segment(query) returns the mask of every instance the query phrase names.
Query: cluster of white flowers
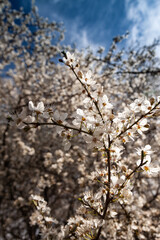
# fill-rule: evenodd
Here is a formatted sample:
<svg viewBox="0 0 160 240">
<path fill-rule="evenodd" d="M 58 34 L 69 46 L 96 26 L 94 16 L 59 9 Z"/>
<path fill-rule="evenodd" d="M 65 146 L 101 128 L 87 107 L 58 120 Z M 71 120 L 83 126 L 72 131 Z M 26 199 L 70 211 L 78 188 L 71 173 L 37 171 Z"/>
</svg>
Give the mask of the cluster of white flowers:
<svg viewBox="0 0 160 240">
<path fill-rule="evenodd" d="M 146 173 L 150 175 L 158 173 L 160 169 L 157 164 L 157 166 L 155 166 L 155 165 L 151 163 L 151 156 L 150 156 L 152 153 L 151 147 L 150 145 L 146 145 L 145 147 L 141 149 L 137 149 L 138 156 L 139 155 L 143 154 L 142 153 L 142 151 L 144 156 L 143 163 L 144 161 L 143 166 L 140 167 L 146 172 Z M 137 165 L 140 165 L 141 161 L 142 160 L 138 160 L 137 163 Z"/>
<path fill-rule="evenodd" d="M 104 92 L 103 87 L 95 82 L 91 70 L 85 73 L 80 70 L 74 55 L 67 52 L 62 61 L 70 68 L 77 79 L 81 84 L 87 96 L 83 99 L 83 109 L 77 108 L 76 112 L 72 121 L 73 125 L 67 123 L 67 113 L 62 113 L 50 107 L 45 107 L 43 102 L 39 102 L 36 107 L 33 102 L 29 100 L 29 109 L 33 114 L 27 115 L 25 110 L 10 119 L 20 128 L 28 127 L 32 128 L 43 125 L 52 125 L 56 127 L 56 133 L 60 135 L 64 138 L 64 146 L 67 151 L 71 145 L 70 140 L 76 135 L 81 133 L 89 149 L 101 152 L 104 156 L 102 162 L 106 165 L 106 169 L 100 169 L 97 167 L 96 171 L 91 173 L 90 178 L 93 181 L 100 182 L 99 192 L 95 193 L 89 191 L 85 192 L 83 198 L 80 199 L 83 205 L 80 211 L 85 214 L 85 218 L 81 216 L 69 220 L 65 232 L 70 236 L 74 231 L 78 239 L 86 239 L 90 238 L 99 239 L 95 237 L 100 235 L 108 209 L 109 204 L 117 201 L 121 204 L 132 204 L 134 197 L 132 191 L 133 187 L 131 177 L 141 168 L 150 174 L 159 171 L 159 167 L 152 166 L 150 156 L 152 153 L 150 144 L 143 148 L 137 149 L 137 153 L 142 157 L 137 161 L 137 165 L 133 170 L 125 166 L 121 165 L 121 158 L 124 148 L 122 145 L 131 140 L 133 140 L 137 137 L 136 132 L 141 135 L 149 129 L 149 125 L 146 118 L 153 116 L 159 109 L 160 101 L 160 97 L 157 98 L 157 101 L 153 98 L 149 100 L 143 98 L 137 99 L 122 111 L 116 115 L 114 113 L 114 107 L 110 102 L 107 96 Z M 44 217 L 43 213 L 49 213 L 48 209 L 44 200 L 38 197 L 32 196 L 34 202 L 38 211 L 42 214 L 37 217 L 37 221 L 44 226 L 44 222 L 50 217 Z M 30 218 L 34 224 L 35 215 Z M 116 165 L 116 169 L 111 166 L 114 164 Z M 97 216 L 94 219 L 93 215 Z"/>
<path fill-rule="evenodd" d="M 31 225 L 36 225 L 38 223 L 39 227 L 40 225 L 41 234 L 44 239 L 48 239 L 50 235 L 50 234 L 54 234 L 52 232 L 52 226 L 57 223 L 57 220 L 54 219 L 50 217 L 50 209 L 51 208 L 47 207 L 47 203 L 41 196 L 35 195 L 31 195 L 31 199 L 33 203 L 36 208 L 36 209 L 32 214 L 30 218 Z"/>
<path fill-rule="evenodd" d="M 159 169 L 158 156 L 160 137 L 159 133 L 160 125 L 158 119 L 160 115 L 160 97 L 156 98 L 159 93 L 159 78 L 153 75 L 159 73 L 158 62 L 154 54 L 155 45 L 128 52 L 116 50 L 116 43 L 122 40 L 125 36 L 115 38 L 108 52 L 101 53 L 105 50 L 101 47 L 96 55 L 90 51 L 85 53 L 60 45 L 58 38 L 63 38 L 63 32 L 60 25 L 55 22 L 51 23 L 39 16 L 36 9 L 33 5 L 30 13 L 26 14 L 22 11 L 13 10 L 8 0 L 2 0 L 0 4 L 0 31 L 1 35 L 0 42 L 1 56 L 0 71 L 1 75 L 0 102 L 0 107 L 2 118 L 0 126 L 1 151 L 0 192 L 1 205 L 0 210 L 0 240 L 40 238 L 44 240 L 53 239 L 83 239 L 114 239 L 118 240 L 125 239 L 154 239 L 158 240 L 159 232 L 157 225 L 159 218 L 159 180 L 158 175 Z M 58 57 L 61 49 L 66 49 L 60 62 L 65 64 L 55 64 L 54 59 Z M 16 125 L 18 129 L 9 126 L 3 118 L 9 111 L 14 111 L 8 118 L 10 125 Z M 31 216 L 31 205 L 30 198 L 35 210 Z"/>
</svg>

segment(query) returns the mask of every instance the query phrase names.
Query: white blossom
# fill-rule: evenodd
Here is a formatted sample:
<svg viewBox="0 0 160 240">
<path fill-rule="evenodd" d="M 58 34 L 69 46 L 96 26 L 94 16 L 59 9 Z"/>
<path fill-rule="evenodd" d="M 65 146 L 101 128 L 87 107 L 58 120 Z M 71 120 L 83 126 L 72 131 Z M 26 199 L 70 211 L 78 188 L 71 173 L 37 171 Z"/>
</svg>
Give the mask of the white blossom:
<svg viewBox="0 0 160 240">
<path fill-rule="evenodd" d="M 29 101 L 29 110 L 36 112 L 38 114 L 43 113 L 44 109 L 44 103 L 42 102 L 40 102 L 36 105 L 38 106 L 34 106 L 33 102 L 31 101 Z"/>
</svg>

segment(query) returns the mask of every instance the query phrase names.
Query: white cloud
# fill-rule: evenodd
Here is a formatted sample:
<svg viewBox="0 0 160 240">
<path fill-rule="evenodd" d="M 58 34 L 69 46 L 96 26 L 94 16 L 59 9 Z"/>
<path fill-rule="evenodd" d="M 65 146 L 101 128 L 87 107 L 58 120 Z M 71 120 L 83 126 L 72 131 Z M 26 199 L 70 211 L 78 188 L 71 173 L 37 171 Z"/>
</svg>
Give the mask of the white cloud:
<svg viewBox="0 0 160 240">
<path fill-rule="evenodd" d="M 130 32 L 129 43 L 130 44 L 136 43 L 134 42 L 137 41 L 141 44 L 146 45 L 150 44 L 155 40 L 153 39 L 158 39 L 160 36 L 160 1 L 158 0 L 151 0 L 153 1 L 147 0 L 136 0 L 134 1 L 130 0 L 126 0 L 126 6 L 127 18 L 131 23 L 129 31 Z"/>
<path fill-rule="evenodd" d="M 91 40 L 91 38 L 89 37 L 91 34 L 89 30 L 87 29 L 80 29 L 77 22 L 76 23 L 75 21 L 74 26 L 73 25 L 71 30 L 70 28 L 70 38 L 72 42 L 76 44 L 76 46 L 80 51 L 80 49 L 84 49 L 88 47 L 90 47 L 90 49 L 92 49 L 95 53 L 98 49 L 99 47 L 99 44 L 97 44 Z"/>
<path fill-rule="evenodd" d="M 92 35 L 93 30 L 88 28 L 80 27 L 81 19 L 80 17 L 75 18 L 74 21 L 72 20 L 65 19 L 65 17 L 63 17 L 64 25 L 65 29 L 66 27 L 65 38 L 69 44 L 70 45 L 75 44 L 77 49 L 82 50 L 80 49 L 85 49 L 89 47 L 94 53 L 98 50 L 101 45 L 97 43 L 93 40 Z M 60 16 L 55 13 L 51 15 L 53 19 L 55 19 L 59 22 L 61 22 L 61 16 Z"/>
</svg>

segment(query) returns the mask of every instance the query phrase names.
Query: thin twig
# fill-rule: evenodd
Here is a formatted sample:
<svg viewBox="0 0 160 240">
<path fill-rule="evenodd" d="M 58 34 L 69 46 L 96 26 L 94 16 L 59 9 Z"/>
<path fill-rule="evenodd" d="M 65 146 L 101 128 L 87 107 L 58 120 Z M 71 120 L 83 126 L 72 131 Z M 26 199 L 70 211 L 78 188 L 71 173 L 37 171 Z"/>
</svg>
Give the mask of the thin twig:
<svg viewBox="0 0 160 240">
<path fill-rule="evenodd" d="M 61 124 L 57 122 L 53 121 L 52 123 L 46 123 L 48 122 L 44 123 L 46 122 L 39 123 L 41 122 L 31 122 L 33 123 L 22 122 L 28 126 L 29 125 L 34 125 L 35 127 L 42 126 L 46 125 L 46 126 L 50 125 L 63 127 L 64 129 L 68 129 L 78 131 L 79 133 L 82 132 L 89 135 L 92 135 L 92 132 L 90 131 L 87 132 L 87 131 L 80 129 L 78 129 L 74 127 Z"/>
<path fill-rule="evenodd" d="M 85 90 L 88 96 L 93 102 L 97 110 L 99 115 L 100 115 L 101 118 L 103 123 L 105 123 L 105 122 L 102 115 L 98 105 L 97 101 L 93 98 L 85 85 L 85 84 L 82 83 L 82 82 L 75 71 L 73 67 L 70 66 L 70 68 L 73 72 L 77 79 L 81 84 Z"/>
</svg>

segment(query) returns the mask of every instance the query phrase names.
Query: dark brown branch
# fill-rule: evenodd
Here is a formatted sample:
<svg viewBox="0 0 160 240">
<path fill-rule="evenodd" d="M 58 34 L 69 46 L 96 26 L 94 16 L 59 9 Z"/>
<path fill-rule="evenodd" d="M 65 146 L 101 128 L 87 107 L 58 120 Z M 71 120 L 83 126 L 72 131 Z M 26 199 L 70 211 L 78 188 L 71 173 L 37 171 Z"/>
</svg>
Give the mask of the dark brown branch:
<svg viewBox="0 0 160 240">
<path fill-rule="evenodd" d="M 82 202 L 85 206 L 87 206 L 92 210 L 101 218 L 102 218 L 102 215 L 93 207 L 87 202 L 86 203 L 83 199 Z"/>
<path fill-rule="evenodd" d="M 147 202 L 146 202 L 142 208 L 143 209 L 149 209 L 150 207 L 150 205 L 148 204 L 150 204 L 154 201 L 155 201 L 158 196 L 159 196 L 160 184 L 159 185 L 156 191 L 156 192 L 151 199 Z M 159 178 L 158 179 L 159 181 Z"/>
<path fill-rule="evenodd" d="M 158 70 L 153 70 L 139 71 L 119 71 L 115 73 L 118 74 L 137 74 L 135 75 L 144 74 L 148 74 L 155 75 L 160 74 L 160 69 L 156 69 Z"/>
<path fill-rule="evenodd" d="M 130 220 L 131 216 L 130 218 L 130 215 L 125 208 L 124 205 L 119 202 L 119 204 L 123 210 L 125 214 L 125 215 L 127 218 L 127 220 Z"/>
<path fill-rule="evenodd" d="M 28 125 L 32 125 L 36 127 L 41 126 L 45 126 L 50 125 L 63 127 L 64 129 L 68 129 L 78 131 L 80 134 L 80 132 L 90 135 L 92 135 L 92 132 L 88 131 L 88 132 L 84 130 L 75 128 L 75 127 L 64 125 L 54 121 L 51 123 L 49 123 L 45 122 L 47 123 L 43 122 L 44 123 L 36 122 L 29 123 L 25 122 L 22 123 L 26 124 L 28 127 Z"/>
<path fill-rule="evenodd" d="M 125 186 L 126 182 L 130 179 L 133 174 L 137 172 L 138 169 L 147 163 L 147 161 L 143 162 L 144 158 L 144 153 L 142 150 L 141 155 L 141 161 L 139 165 L 128 175 L 127 175 L 126 179 L 123 183 L 119 188 L 118 191 L 119 193 L 117 194 L 120 194 L 120 192 Z M 112 200 L 114 197 L 113 195 Z"/>
<path fill-rule="evenodd" d="M 142 74 L 146 75 L 144 74 L 156 75 L 160 74 L 160 69 L 156 70 L 152 70 L 140 71 L 118 71 L 113 74 L 117 74 L 123 74 L 121 75 L 125 74 L 127 74 L 138 75 Z M 103 76 L 107 76 L 112 74 L 114 73 L 110 72 L 112 73 L 108 73 L 105 75 Z"/>
</svg>

